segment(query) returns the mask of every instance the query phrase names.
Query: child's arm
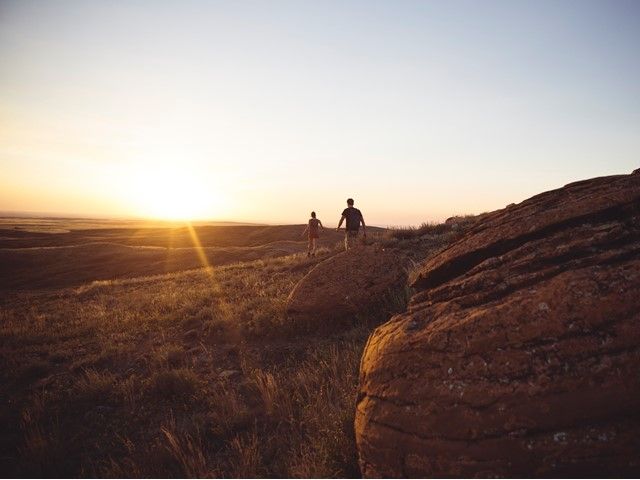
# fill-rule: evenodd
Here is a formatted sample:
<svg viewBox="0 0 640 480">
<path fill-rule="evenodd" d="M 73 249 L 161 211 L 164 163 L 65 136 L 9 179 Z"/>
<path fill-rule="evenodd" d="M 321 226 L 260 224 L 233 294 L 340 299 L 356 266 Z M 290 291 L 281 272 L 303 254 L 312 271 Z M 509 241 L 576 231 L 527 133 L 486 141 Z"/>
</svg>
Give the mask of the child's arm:
<svg viewBox="0 0 640 480">
<path fill-rule="evenodd" d="M 319 220 L 318 219 L 319 224 L 322 229 L 323 230 L 324 230 L 324 226 L 323 226 L 321 221 Z"/>
<path fill-rule="evenodd" d="M 307 225 L 301 235 L 302 238 L 307 232 L 309 227 L 308 225 Z"/>
</svg>

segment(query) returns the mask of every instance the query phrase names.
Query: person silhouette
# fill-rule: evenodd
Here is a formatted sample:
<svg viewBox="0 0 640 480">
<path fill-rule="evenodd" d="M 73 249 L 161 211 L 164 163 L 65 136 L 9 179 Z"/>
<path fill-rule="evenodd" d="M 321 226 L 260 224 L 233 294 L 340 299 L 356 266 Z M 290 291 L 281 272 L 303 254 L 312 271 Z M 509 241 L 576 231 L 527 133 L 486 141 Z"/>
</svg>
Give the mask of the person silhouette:
<svg viewBox="0 0 640 480">
<path fill-rule="evenodd" d="M 343 212 L 336 231 L 339 231 L 342 224 L 346 219 L 345 239 L 344 240 L 345 250 L 348 250 L 354 246 L 357 240 L 360 224 L 362 224 L 363 230 L 363 238 L 366 239 L 366 225 L 362 214 L 360 210 L 354 207 L 354 200 L 350 197 L 347 201 L 347 207 Z"/>
<path fill-rule="evenodd" d="M 325 229 L 324 228 L 321 221 L 316 218 L 316 211 L 311 211 L 311 217 L 308 222 L 307 226 L 301 235 L 303 236 L 308 233 L 308 250 L 307 257 L 316 256 L 317 240 L 319 237 L 319 228 Z"/>
</svg>

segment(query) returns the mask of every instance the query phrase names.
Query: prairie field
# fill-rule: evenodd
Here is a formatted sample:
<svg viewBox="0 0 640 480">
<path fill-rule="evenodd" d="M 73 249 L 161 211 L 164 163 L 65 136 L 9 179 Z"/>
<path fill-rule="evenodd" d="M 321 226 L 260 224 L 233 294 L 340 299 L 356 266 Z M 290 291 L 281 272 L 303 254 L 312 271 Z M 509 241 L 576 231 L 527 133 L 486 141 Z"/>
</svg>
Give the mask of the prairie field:
<svg viewBox="0 0 640 480">
<path fill-rule="evenodd" d="M 402 288 L 385 308 L 361 312 L 350 327 L 330 334 L 305 331 L 287 320 L 285 305 L 291 290 L 314 266 L 342 250 L 340 233 L 326 229 L 316 257 L 307 258 L 302 226 L 212 225 L 182 226 L 151 226 L 84 223 L 77 225 L 64 221 L 4 220 L 0 234 L 0 364 L 0 420 L 4 428 L 0 438 L 0 467 L 4 475 L 23 477 L 356 477 L 360 476 L 352 432 L 360 355 L 372 328 L 404 308 L 410 289 Z M 407 256 L 415 265 L 459 235 L 448 225 L 425 225 L 418 229 L 370 229 L 369 241 Z"/>
</svg>

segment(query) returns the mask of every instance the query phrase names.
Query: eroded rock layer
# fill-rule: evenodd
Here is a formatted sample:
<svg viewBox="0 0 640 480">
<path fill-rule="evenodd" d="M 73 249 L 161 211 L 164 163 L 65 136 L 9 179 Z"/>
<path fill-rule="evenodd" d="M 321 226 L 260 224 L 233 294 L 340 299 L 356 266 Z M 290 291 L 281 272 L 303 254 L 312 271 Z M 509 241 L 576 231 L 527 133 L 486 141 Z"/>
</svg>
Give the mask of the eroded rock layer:
<svg viewBox="0 0 640 480">
<path fill-rule="evenodd" d="M 336 255 L 315 266 L 296 286 L 289 297 L 286 309 L 288 318 L 302 329 L 310 330 L 331 331 L 365 320 L 375 311 L 381 309 L 393 309 L 396 298 L 406 286 L 406 260 L 395 253 L 370 247 L 360 247 Z"/>
<path fill-rule="evenodd" d="M 356 418 L 356 436 L 362 473 L 365 477 L 612 476 L 640 474 L 640 233 L 640 173 L 630 175 L 603 177 L 572 184 L 483 216 L 463 238 L 425 264 L 413 286 L 417 291 L 407 312 L 392 318 L 371 335 L 363 355 Z"/>
</svg>

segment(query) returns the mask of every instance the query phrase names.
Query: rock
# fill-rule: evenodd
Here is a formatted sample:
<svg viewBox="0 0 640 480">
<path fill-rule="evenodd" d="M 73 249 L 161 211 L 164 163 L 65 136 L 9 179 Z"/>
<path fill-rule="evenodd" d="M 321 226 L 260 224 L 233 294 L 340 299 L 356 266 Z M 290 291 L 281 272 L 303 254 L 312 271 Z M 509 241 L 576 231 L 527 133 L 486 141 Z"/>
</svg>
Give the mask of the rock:
<svg viewBox="0 0 640 480">
<path fill-rule="evenodd" d="M 371 318 L 373 312 L 377 310 L 392 309 L 398 305 L 398 296 L 402 294 L 407 281 L 406 260 L 397 254 L 387 250 L 381 250 L 374 247 L 359 247 L 333 256 L 315 266 L 296 286 L 288 298 L 286 309 L 288 319 L 301 330 L 316 330 L 329 331 L 353 325 L 359 319 Z"/>
<path fill-rule="evenodd" d="M 636 476 L 640 475 L 640 287 L 640 175 L 622 175 L 581 181 L 534 197 L 512 207 L 486 214 L 459 241 L 426 262 L 413 286 L 417 291 L 406 313 L 394 317 L 371 335 L 362 358 L 355 426 L 361 469 L 364 477 L 511 477 Z"/>
</svg>

